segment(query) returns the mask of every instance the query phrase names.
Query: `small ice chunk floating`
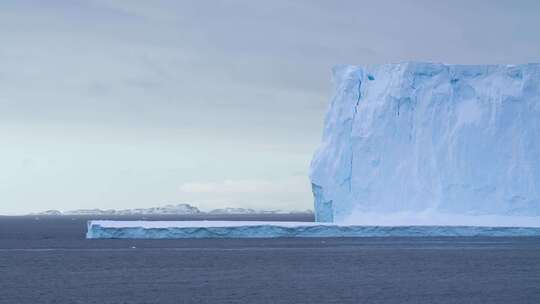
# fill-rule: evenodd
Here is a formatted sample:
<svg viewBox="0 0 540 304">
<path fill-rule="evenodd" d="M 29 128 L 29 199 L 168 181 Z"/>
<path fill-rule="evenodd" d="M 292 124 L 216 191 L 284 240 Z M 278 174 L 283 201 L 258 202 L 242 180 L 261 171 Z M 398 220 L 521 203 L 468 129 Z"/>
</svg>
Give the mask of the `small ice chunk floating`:
<svg viewBox="0 0 540 304">
<path fill-rule="evenodd" d="M 200 238 L 329 237 L 428 236 L 540 236 L 540 64 L 504 65 L 450 65 L 434 63 L 407 62 L 403 63 L 366 66 L 337 66 L 333 72 L 334 91 L 325 120 L 322 142 L 311 163 L 310 176 L 314 198 L 315 222 L 222 222 L 218 221 L 140 222 L 89 221 L 87 238 Z"/>
</svg>

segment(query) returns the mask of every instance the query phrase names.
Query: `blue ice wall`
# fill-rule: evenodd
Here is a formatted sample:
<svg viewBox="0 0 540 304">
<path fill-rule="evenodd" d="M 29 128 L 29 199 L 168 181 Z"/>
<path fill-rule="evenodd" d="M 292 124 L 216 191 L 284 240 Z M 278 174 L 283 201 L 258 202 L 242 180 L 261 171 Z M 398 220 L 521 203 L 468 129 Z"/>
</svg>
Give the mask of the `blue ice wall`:
<svg viewBox="0 0 540 304">
<path fill-rule="evenodd" d="M 314 202 L 315 206 L 314 211 L 315 209 L 315 222 L 333 222 L 333 208 L 332 201 L 325 200 L 322 192 L 322 188 L 316 185 L 312 184 L 312 189 L 315 201 Z"/>
<path fill-rule="evenodd" d="M 288 237 L 402 237 L 451 236 L 497 236 L 501 237 L 518 236 L 540 236 L 540 227 L 481 227 L 459 226 L 355 226 L 321 225 L 289 226 L 277 225 L 271 222 L 259 225 L 244 225 L 217 227 L 213 226 L 203 227 L 170 226 L 158 228 L 146 227 L 123 227 L 119 226 L 113 227 L 104 226 L 90 222 L 88 226 L 87 239 L 168 239 L 191 238 L 265 238 Z"/>
<path fill-rule="evenodd" d="M 405 63 L 368 66 L 339 66 L 333 70 L 333 79 L 335 88 L 325 120 L 322 143 L 312 159 L 310 175 L 313 189 L 317 221 L 343 221 L 354 222 L 356 217 L 367 214 L 383 215 L 396 214 L 441 214 L 451 216 L 467 215 L 540 216 L 540 64 L 506 65 L 453 65 L 409 62 Z"/>
</svg>

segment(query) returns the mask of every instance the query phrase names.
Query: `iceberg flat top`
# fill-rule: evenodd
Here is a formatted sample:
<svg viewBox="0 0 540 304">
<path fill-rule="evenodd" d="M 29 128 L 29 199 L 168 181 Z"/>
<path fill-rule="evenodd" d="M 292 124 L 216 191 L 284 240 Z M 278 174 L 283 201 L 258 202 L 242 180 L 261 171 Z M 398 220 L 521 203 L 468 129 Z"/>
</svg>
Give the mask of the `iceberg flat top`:
<svg viewBox="0 0 540 304">
<path fill-rule="evenodd" d="M 93 220 L 88 222 L 88 226 L 99 226 L 103 228 L 141 228 L 145 229 L 174 228 L 214 228 L 267 226 L 290 228 L 301 227 L 330 226 L 349 227 L 361 225 L 353 222 L 330 223 L 320 222 L 288 222 L 266 221 L 163 221 L 126 221 L 104 220 Z M 495 216 L 478 216 L 480 220 L 479 222 L 476 217 L 471 217 L 467 219 L 461 218 L 457 220 L 450 218 L 443 219 L 430 216 L 428 217 L 417 216 L 413 222 L 400 221 L 399 217 L 393 220 L 392 215 L 385 219 L 381 219 L 381 215 L 373 214 L 366 214 L 366 216 L 362 221 L 362 226 L 406 227 L 423 226 L 439 226 L 443 225 L 448 227 L 465 226 L 492 227 L 540 227 L 540 223 L 536 217 L 521 217 L 519 222 L 515 222 L 515 217 Z"/>
<path fill-rule="evenodd" d="M 159 228 L 182 227 L 189 228 L 187 227 L 196 228 L 221 227 L 235 227 L 258 226 L 265 225 L 285 227 L 312 226 L 317 226 L 323 223 L 309 222 L 285 222 L 263 221 L 117 221 L 95 220 L 89 222 L 89 225 L 98 225 L 105 228 Z"/>
</svg>

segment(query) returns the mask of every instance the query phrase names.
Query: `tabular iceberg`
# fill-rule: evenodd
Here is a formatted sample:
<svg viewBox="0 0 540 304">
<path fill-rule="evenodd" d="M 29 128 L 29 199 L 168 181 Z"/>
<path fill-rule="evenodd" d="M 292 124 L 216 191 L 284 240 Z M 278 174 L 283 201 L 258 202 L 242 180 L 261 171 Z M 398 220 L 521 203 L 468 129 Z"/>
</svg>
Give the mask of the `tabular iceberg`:
<svg viewBox="0 0 540 304">
<path fill-rule="evenodd" d="M 470 236 L 540 236 L 540 227 L 482 227 L 460 226 L 361 226 L 306 222 L 270 222 L 236 221 L 89 221 L 86 238 L 91 239 L 168 239 L 191 238 L 265 238 L 288 237 L 385 237 Z"/>
<path fill-rule="evenodd" d="M 341 66 L 334 68 L 333 77 L 335 89 L 325 121 L 322 143 L 313 158 L 310 173 L 317 221 L 365 224 L 415 225 L 419 224 L 438 225 L 487 225 L 503 222 L 511 226 L 540 226 L 540 64 L 508 65 L 452 65 L 429 63 L 400 63 L 369 66 Z"/>
</svg>

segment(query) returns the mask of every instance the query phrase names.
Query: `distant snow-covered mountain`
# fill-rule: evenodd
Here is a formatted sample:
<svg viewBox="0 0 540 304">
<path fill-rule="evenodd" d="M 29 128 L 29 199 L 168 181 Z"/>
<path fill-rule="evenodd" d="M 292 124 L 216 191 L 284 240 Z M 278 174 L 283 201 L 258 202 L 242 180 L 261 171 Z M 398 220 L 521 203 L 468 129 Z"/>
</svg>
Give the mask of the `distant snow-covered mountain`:
<svg viewBox="0 0 540 304">
<path fill-rule="evenodd" d="M 229 208 L 231 207 L 215 209 L 205 212 L 196 207 L 186 203 L 173 205 L 171 204 L 160 207 L 125 209 L 120 210 L 110 209 L 81 209 L 65 211 L 52 210 L 31 214 L 34 215 L 59 216 L 64 215 L 142 215 L 185 215 L 208 214 L 218 215 L 221 214 L 309 214 L 313 213 L 311 210 L 299 211 L 267 210 L 258 210 L 247 208 Z"/>
<path fill-rule="evenodd" d="M 198 208 L 191 205 L 183 203 L 183 204 L 172 205 L 172 204 L 160 207 L 144 208 L 127 209 L 117 210 L 111 209 L 107 210 L 95 209 L 84 209 L 74 210 L 63 212 L 64 215 L 187 215 L 198 214 L 202 212 Z"/>
<path fill-rule="evenodd" d="M 37 215 L 43 215 L 54 216 L 58 216 L 62 215 L 62 212 L 61 212 L 57 210 L 48 210 L 38 213 L 35 214 Z"/>
<path fill-rule="evenodd" d="M 218 208 L 220 209 L 215 209 L 208 212 L 210 214 L 255 214 L 259 213 L 257 211 L 253 209 L 237 208 Z"/>
</svg>

